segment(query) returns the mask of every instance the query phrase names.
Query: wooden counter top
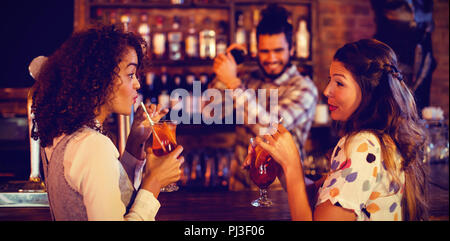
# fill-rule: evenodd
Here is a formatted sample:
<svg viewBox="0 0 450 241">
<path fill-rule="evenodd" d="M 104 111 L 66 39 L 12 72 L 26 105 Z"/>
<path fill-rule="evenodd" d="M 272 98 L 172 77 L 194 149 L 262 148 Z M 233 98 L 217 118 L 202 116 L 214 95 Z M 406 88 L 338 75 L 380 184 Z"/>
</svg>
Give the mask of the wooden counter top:
<svg viewBox="0 0 450 241">
<path fill-rule="evenodd" d="M 170 193 L 161 193 L 159 199 L 161 206 L 155 220 L 164 221 L 268 221 L 272 220 L 287 221 L 291 219 L 288 204 L 287 193 L 282 190 L 269 190 L 269 197 L 274 201 L 275 205 L 269 208 L 258 208 L 251 206 L 250 202 L 258 197 L 258 191 L 224 191 L 196 192 L 179 190 L 181 191 Z M 434 164 L 431 172 L 432 182 L 430 186 L 430 195 L 431 199 L 430 212 L 431 220 L 449 220 L 449 206 L 448 171 L 449 165 L 448 164 Z M 0 207 L 0 221 L 41 221 L 52 220 L 48 208 L 38 207 L 14 208 Z"/>
</svg>

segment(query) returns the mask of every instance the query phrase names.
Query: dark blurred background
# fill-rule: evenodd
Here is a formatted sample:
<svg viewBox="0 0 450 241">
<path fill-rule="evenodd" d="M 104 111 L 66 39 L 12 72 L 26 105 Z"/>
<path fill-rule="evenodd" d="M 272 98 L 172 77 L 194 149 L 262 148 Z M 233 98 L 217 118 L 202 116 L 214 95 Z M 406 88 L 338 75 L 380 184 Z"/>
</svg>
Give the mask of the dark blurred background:
<svg viewBox="0 0 450 241">
<path fill-rule="evenodd" d="M 2 112 L 2 118 L 0 118 L 0 180 L 27 180 L 30 172 L 30 157 L 28 133 L 28 125 L 25 112 L 27 88 L 34 84 L 34 79 L 29 75 L 28 66 L 35 57 L 42 55 L 48 56 L 53 52 L 69 37 L 73 30 L 74 14 L 74 0 L 8 0 L 1 2 L 0 13 L 0 52 L 2 57 L 0 63 L 0 108 Z M 16 91 L 7 91 L 12 87 Z"/>
<path fill-rule="evenodd" d="M 7 0 L 1 2 L 0 15 L 0 29 L 1 43 L 0 51 L 1 55 L 0 88 L 11 87 L 18 88 L 31 86 L 35 81 L 28 75 L 28 66 L 32 59 L 40 55 L 49 55 L 67 39 L 73 31 L 74 13 L 74 0 Z"/>
</svg>

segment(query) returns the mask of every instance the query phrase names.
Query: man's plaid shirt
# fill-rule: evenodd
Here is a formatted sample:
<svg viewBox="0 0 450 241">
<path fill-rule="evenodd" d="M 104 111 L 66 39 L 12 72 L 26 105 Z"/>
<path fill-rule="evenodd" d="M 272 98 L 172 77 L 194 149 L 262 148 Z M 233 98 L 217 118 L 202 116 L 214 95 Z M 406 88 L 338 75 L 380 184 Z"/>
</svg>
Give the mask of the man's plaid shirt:
<svg viewBox="0 0 450 241">
<path fill-rule="evenodd" d="M 283 117 L 283 125 L 288 129 L 296 140 L 300 151 L 307 139 L 309 131 L 313 122 L 316 106 L 318 99 L 318 92 L 317 88 L 311 79 L 300 74 L 295 65 L 290 65 L 281 76 L 274 80 L 267 78 L 263 73 L 260 68 L 240 76 L 242 84 L 239 88 L 243 90 L 250 89 L 255 90 L 256 96 L 245 95 L 248 101 L 245 107 L 245 119 L 250 115 L 267 117 L 269 114 L 269 99 L 270 89 L 274 89 L 278 90 L 278 118 Z M 242 171 L 240 167 L 246 156 L 250 138 L 260 135 L 259 128 L 268 126 L 259 124 L 257 117 L 256 124 L 248 124 L 236 125 L 236 138 L 235 157 L 237 162 L 232 170 L 232 177 L 230 181 L 230 189 L 236 190 L 252 186 L 251 181 L 245 171 Z M 263 108 L 247 108 L 251 102 L 258 103 L 255 97 L 258 96 L 258 89 L 266 89 L 266 106 Z M 211 84 L 209 88 L 221 88 L 221 83 L 215 79 Z M 243 94 L 235 99 L 243 98 Z M 263 113 L 255 113 L 264 109 Z"/>
</svg>

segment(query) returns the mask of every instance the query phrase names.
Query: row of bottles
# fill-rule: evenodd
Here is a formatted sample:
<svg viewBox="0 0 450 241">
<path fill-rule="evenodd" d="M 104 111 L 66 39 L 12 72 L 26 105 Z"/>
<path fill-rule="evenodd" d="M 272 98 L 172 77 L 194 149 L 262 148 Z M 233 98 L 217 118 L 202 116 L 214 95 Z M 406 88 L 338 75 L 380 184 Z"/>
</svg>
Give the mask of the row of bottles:
<svg viewBox="0 0 450 241">
<path fill-rule="evenodd" d="M 150 3 L 156 4 L 154 3 L 161 4 L 169 4 L 176 5 L 193 3 L 194 4 L 226 4 L 230 1 L 228 0 L 90 0 L 91 4 L 106 4 L 110 3 L 119 4 L 128 4 L 132 3 L 135 4 L 141 3 L 145 4 Z"/>
<path fill-rule="evenodd" d="M 245 27 L 244 20 L 244 12 L 240 11 L 236 11 L 236 43 L 245 46 L 247 54 L 251 58 L 255 58 L 257 55 L 257 26 L 260 20 L 260 9 L 253 9 L 252 12 L 251 28 L 250 30 Z M 308 29 L 307 22 L 306 18 L 299 18 L 297 27 L 296 31 L 293 37 L 294 45 L 295 58 L 300 59 L 308 59 L 310 56 L 310 45 L 311 37 Z M 287 20 L 292 24 L 292 19 Z"/>
<path fill-rule="evenodd" d="M 228 23 L 225 21 L 213 21 L 208 15 L 202 20 L 200 24 L 196 21 L 194 16 L 185 17 L 179 16 L 175 16 L 168 18 L 161 15 L 155 16 L 151 19 L 147 13 L 143 12 L 134 13 L 132 12 L 123 12 L 113 9 L 108 9 L 96 8 L 94 19 L 99 23 L 106 24 L 123 24 L 125 30 L 137 33 L 146 41 L 148 47 L 147 52 L 153 59 L 177 61 L 188 59 L 204 59 L 202 60 L 213 59 L 218 53 L 224 53 L 229 43 L 228 34 Z"/>
<path fill-rule="evenodd" d="M 123 24 L 126 30 L 139 33 L 147 43 L 148 48 L 147 53 L 154 59 L 176 61 L 191 59 L 213 59 L 217 55 L 221 53 L 225 53 L 226 49 L 230 43 L 229 38 L 229 25 L 225 20 L 213 21 L 209 16 L 205 16 L 200 23 L 196 21 L 194 16 L 185 17 L 179 16 L 174 16 L 169 18 L 159 15 L 150 18 L 148 13 L 144 12 L 139 12 L 121 11 L 114 9 L 107 9 L 97 8 L 93 19 L 104 24 Z M 251 29 L 246 28 L 244 24 L 244 13 L 241 11 L 236 11 L 235 42 L 244 46 L 249 58 L 255 58 L 257 55 L 257 45 L 256 28 L 260 18 L 260 10 L 255 8 L 252 12 L 252 21 Z M 311 37 L 308 28 L 308 23 L 306 19 L 300 18 L 294 36 L 294 41 L 295 57 L 299 59 L 308 59 L 310 55 L 310 43 Z"/>
<path fill-rule="evenodd" d="M 153 103 L 157 103 L 161 104 L 165 108 L 171 108 L 174 103 L 170 103 L 170 95 L 173 90 L 180 88 L 184 89 L 191 93 L 193 92 L 193 85 L 194 81 L 200 81 L 202 91 L 206 90 L 209 83 L 214 78 L 213 74 L 203 72 L 198 74 L 191 72 L 187 72 L 180 74 L 169 74 L 166 67 L 162 67 L 160 73 L 148 72 L 146 73 L 139 91 L 142 96 L 142 101 L 147 104 Z M 138 105 L 141 102 L 137 102 Z"/>
<path fill-rule="evenodd" d="M 181 165 L 182 173 L 178 185 L 185 189 L 198 190 L 203 190 L 207 189 L 216 190 L 228 190 L 230 174 L 230 166 L 233 156 L 232 148 L 200 148 L 184 154 L 185 162 Z"/>
</svg>

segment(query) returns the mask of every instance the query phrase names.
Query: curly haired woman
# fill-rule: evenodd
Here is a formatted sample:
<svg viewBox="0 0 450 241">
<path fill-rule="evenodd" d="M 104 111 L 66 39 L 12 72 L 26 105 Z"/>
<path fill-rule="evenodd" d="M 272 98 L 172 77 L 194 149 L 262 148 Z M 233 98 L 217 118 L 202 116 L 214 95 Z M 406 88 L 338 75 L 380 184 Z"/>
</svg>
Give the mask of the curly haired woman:
<svg viewBox="0 0 450 241">
<path fill-rule="evenodd" d="M 345 45 L 336 52 L 331 64 L 329 82 L 323 93 L 327 97 L 331 118 L 336 122 L 342 137 L 333 151 L 330 162 L 330 173 L 312 187 L 314 198 L 308 199 L 307 192 L 311 189 L 305 185 L 304 177 L 300 158 L 291 135 L 281 125 L 276 135 L 264 137 L 269 144 L 264 143 L 260 137 L 255 142 L 268 151 L 275 160 L 282 166 L 285 175 L 292 220 L 427 220 L 426 187 L 426 171 L 423 165 L 425 134 L 418 124 L 418 116 L 414 99 L 397 68 L 397 59 L 393 50 L 382 42 L 372 39 L 366 39 Z M 319 188 L 316 195 L 315 188 Z"/>
<path fill-rule="evenodd" d="M 145 153 L 145 143 L 151 134 L 151 128 L 144 124 L 145 118 L 143 109 L 138 107 L 123 154 L 120 158 L 118 150 L 108 137 L 103 134 L 102 124 L 110 114 L 131 115 L 131 107 L 135 102 L 140 85 L 136 75 L 141 68 L 144 55 L 142 51 L 144 41 L 132 33 L 125 33 L 111 25 L 98 29 L 93 29 L 73 34 L 47 61 L 42 67 L 34 87 L 32 111 L 34 112 L 37 128 L 33 128 L 33 138 L 39 138 L 43 149 L 44 163 L 48 162 L 44 168 L 51 212 L 55 220 L 154 220 L 160 205 L 157 199 L 160 188 L 179 179 L 181 171 L 180 166 L 184 159 L 180 155 L 183 148 L 179 146 L 167 156 L 159 157 Z M 168 112 L 153 104 L 148 110 L 156 122 Z"/>
</svg>

